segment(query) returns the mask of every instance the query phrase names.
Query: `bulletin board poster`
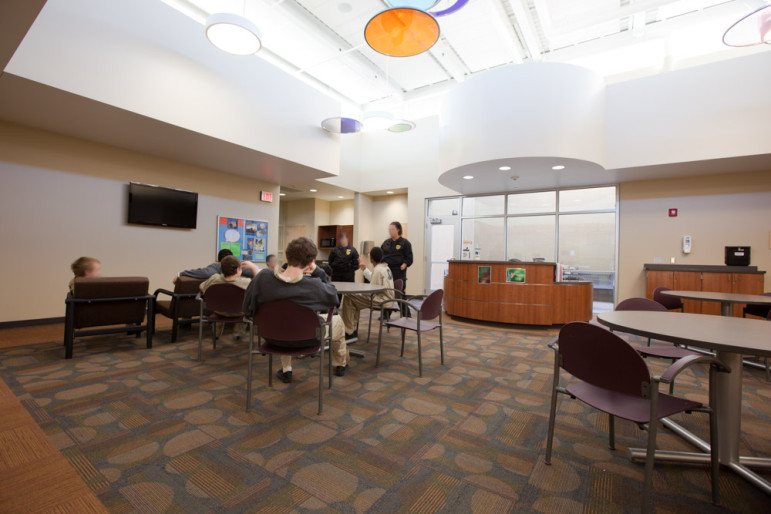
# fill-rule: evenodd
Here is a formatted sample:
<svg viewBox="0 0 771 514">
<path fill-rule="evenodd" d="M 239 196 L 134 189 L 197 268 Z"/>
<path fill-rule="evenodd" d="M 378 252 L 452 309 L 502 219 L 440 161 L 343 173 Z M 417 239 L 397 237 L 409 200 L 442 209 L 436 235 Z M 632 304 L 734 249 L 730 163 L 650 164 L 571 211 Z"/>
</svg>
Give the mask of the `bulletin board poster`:
<svg viewBox="0 0 771 514">
<path fill-rule="evenodd" d="M 244 261 L 266 262 L 267 251 L 268 222 L 264 221 L 218 216 L 218 229 L 217 252 L 227 248 L 232 251 L 233 255 Z"/>
</svg>

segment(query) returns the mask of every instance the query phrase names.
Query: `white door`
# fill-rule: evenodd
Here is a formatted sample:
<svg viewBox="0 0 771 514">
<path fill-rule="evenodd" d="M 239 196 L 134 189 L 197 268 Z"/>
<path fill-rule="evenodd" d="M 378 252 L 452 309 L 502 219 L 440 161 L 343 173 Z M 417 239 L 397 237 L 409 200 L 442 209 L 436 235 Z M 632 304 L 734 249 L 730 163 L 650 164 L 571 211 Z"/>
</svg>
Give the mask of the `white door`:
<svg viewBox="0 0 771 514">
<path fill-rule="evenodd" d="M 427 201 L 427 215 L 425 227 L 426 233 L 425 239 L 426 243 L 425 253 L 426 267 L 424 286 L 424 293 L 428 294 L 433 291 L 444 287 L 444 281 L 448 268 L 448 259 L 460 259 L 460 198 L 451 198 L 431 199 Z"/>
</svg>

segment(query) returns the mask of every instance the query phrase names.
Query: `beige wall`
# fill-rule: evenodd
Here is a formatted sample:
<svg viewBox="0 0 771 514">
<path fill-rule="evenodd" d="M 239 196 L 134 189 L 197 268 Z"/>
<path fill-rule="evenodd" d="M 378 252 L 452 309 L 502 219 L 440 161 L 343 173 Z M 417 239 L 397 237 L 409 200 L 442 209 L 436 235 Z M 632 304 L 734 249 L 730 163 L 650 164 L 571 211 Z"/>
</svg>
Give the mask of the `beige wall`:
<svg viewBox="0 0 771 514">
<path fill-rule="evenodd" d="M 330 202 L 329 219 L 329 225 L 354 225 L 354 200 L 341 200 Z"/>
<path fill-rule="evenodd" d="M 276 252 L 278 230 L 278 205 L 258 202 L 260 189 L 279 194 L 277 186 L 55 134 L 0 122 L 0 260 L 3 264 L 3 294 L 0 303 L 0 322 L 64 316 L 66 286 L 71 277 L 70 263 L 83 254 L 101 259 L 104 275 L 149 276 L 151 288 L 170 287 L 172 277 L 182 269 L 207 265 L 216 258 L 216 216 L 221 215 L 269 221 L 268 251 Z M 127 184 L 130 180 L 195 191 L 199 193 L 198 229 L 192 230 L 126 224 Z"/>
<path fill-rule="evenodd" d="M 771 171 L 763 172 L 717 175 L 661 180 L 621 183 L 619 193 L 619 256 L 618 299 L 645 295 L 645 281 L 643 264 L 653 262 L 658 257 L 668 262 L 673 256 L 678 264 L 724 265 L 724 246 L 748 245 L 752 247 L 751 264 L 766 272 L 771 271 Z M 687 255 L 682 253 L 681 238 L 685 235 L 692 235 L 692 252 Z M 678 208 L 678 217 L 668 217 L 668 208 Z M 765 279 L 765 291 L 771 290 L 771 280 L 767 272 Z"/>
</svg>

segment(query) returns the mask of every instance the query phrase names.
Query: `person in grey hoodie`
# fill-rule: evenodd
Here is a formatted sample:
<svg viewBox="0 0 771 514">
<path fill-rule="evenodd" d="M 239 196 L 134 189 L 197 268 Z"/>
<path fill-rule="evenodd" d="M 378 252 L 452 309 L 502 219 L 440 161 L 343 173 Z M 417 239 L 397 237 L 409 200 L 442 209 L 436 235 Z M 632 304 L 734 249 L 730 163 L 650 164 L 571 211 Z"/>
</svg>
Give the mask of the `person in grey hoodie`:
<svg viewBox="0 0 771 514">
<path fill-rule="evenodd" d="M 314 264 L 318 251 L 316 245 L 309 238 L 301 237 L 291 241 L 284 252 L 288 267 L 284 270 L 277 267 L 275 270 L 265 269 L 260 271 L 246 290 L 243 308 L 244 313 L 249 317 L 253 317 L 260 304 L 281 300 L 288 300 L 317 312 L 336 307 L 339 303 L 336 289 L 325 272 Z M 335 315 L 332 319 L 332 337 L 331 350 L 332 362 L 337 376 L 344 376 L 348 367 L 349 355 L 344 336 L 344 325 L 340 315 Z M 282 369 L 277 372 L 277 377 L 283 382 L 288 383 L 292 382 L 292 373 L 291 356 L 281 356 Z"/>
</svg>

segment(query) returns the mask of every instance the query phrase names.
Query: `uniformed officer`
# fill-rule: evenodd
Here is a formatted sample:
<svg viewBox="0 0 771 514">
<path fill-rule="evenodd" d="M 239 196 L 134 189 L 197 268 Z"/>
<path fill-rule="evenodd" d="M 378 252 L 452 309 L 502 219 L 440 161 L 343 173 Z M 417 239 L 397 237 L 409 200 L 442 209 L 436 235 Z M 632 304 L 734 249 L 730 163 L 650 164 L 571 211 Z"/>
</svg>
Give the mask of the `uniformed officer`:
<svg viewBox="0 0 771 514">
<path fill-rule="evenodd" d="M 381 245 L 384 255 L 383 262 L 387 264 L 393 275 L 393 280 L 402 279 L 404 286 L 403 292 L 406 289 L 406 269 L 413 264 L 413 256 L 411 244 L 408 240 L 402 237 L 402 227 L 399 221 L 394 221 L 388 227 L 390 238 L 385 240 Z"/>
<path fill-rule="evenodd" d="M 355 272 L 359 267 L 359 255 L 355 248 L 349 244 L 347 233 L 342 233 L 337 246 L 331 250 L 328 261 L 333 273 L 333 280 L 341 282 L 354 282 Z"/>
</svg>

